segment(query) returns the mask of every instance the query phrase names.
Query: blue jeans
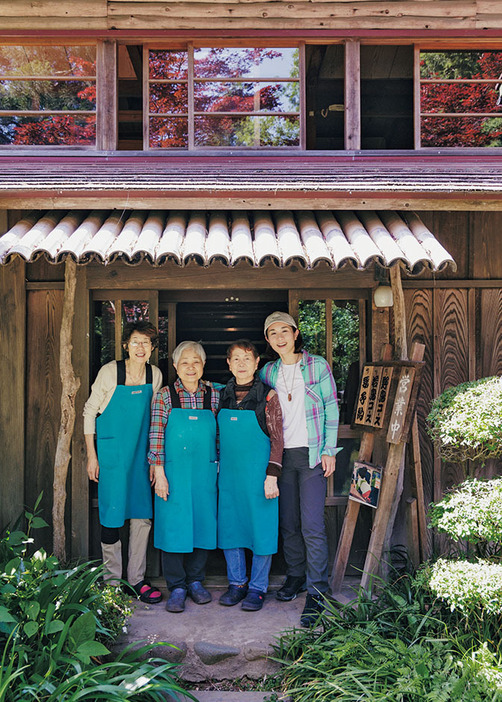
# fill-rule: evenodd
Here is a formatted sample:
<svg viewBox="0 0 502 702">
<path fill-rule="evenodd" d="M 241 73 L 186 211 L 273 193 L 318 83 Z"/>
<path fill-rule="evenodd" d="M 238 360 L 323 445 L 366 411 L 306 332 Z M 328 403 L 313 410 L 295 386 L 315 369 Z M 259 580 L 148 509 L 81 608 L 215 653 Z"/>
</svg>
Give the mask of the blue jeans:
<svg viewBox="0 0 502 702">
<path fill-rule="evenodd" d="M 245 548 L 235 548 L 233 549 L 224 549 L 224 553 L 227 565 L 227 573 L 229 584 L 234 585 L 243 585 L 247 583 L 246 570 Z M 249 588 L 266 594 L 268 588 L 269 572 L 271 567 L 272 555 L 261 555 L 253 554 L 252 560 L 251 577 L 249 583 Z"/>
</svg>

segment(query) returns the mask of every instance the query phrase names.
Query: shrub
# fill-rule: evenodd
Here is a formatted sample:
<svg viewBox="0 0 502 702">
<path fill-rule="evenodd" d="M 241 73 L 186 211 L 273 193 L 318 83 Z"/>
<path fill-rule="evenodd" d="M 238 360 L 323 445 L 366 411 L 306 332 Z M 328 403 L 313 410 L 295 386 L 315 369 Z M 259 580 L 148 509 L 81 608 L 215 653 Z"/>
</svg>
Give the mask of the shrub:
<svg viewBox="0 0 502 702">
<path fill-rule="evenodd" d="M 434 399 L 427 419 L 430 435 L 439 447 L 443 461 L 458 462 L 472 460 L 484 463 L 488 459 L 502 458 L 502 379 L 498 377 L 490 377 L 466 383 L 450 388 Z"/>
<path fill-rule="evenodd" d="M 450 492 L 439 502 L 433 505 L 429 513 L 430 525 L 447 534 L 456 541 L 463 540 L 480 545 L 480 552 L 484 553 L 489 552 L 496 553 L 499 549 L 502 542 L 502 478 L 496 478 L 489 480 L 469 479 Z"/>
<path fill-rule="evenodd" d="M 440 558 L 431 566 L 428 581 L 430 587 L 435 596 L 446 602 L 452 611 L 456 609 L 468 616 L 474 613 L 478 615 L 482 612 L 489 614 L 502 615 L 502 565 L 480 560 L 473 562 L 465 560 L 448 560 Z"/>
</svg>

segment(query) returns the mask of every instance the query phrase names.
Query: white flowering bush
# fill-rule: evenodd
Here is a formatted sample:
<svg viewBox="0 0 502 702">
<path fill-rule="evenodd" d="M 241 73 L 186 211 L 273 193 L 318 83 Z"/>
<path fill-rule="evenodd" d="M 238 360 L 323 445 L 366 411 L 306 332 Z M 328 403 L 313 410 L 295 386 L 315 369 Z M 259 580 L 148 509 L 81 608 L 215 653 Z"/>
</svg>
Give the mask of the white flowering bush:
<svg viewBox="0 0 502 702">
<path fill-rule="evenodd" d="M 476 611 L 492 615 L 502 615 L 502 565 L 481 560 L 474 562 L 463 560 L 448 560 L 440 558 L 431 566 L 428 581 L 429 586 L 434 595 L 447 604 L 452 611 L 457 610 L 465 615 L 469 615 Z"/>
<path fill-rule="evenodd" d="M 489 480 L 468 479 L 431 508 L 429 514 L 431 526 L 448 535 L 455 541 L 466 540 L 472 543 L 486 542 L 501 546 L 502 540 L 502 477 Z"/>
<path fill-rule="evenodd" d="M 438 446 L 443 460 L 451 462 L 461 462 L 471 460 L 483 463 L 489 459 L 502 458 L 502 377 L 495 376 L 461 384 L 445 391 L 434 400 L 431 406 L 431 411 L 427 418 L 429 434 Z"/>
</svg>

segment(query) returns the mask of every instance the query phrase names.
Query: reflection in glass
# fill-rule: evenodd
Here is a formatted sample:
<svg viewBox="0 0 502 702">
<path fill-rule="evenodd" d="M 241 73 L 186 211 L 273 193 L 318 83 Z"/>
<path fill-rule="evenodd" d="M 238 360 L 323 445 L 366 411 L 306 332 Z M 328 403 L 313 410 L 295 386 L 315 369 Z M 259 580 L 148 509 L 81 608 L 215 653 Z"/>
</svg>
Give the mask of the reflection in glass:
<svg viewBox="0 0 502 702">
<path fill-rule="evenodd" d="M 0 110 L 59 110 L 63 111 L 72 110 L 96 110 L 96 86 L 94 82 L 72 81 L 13 81 L 5 80 L 0 82 Z"/>
<path fill-rule="evenodd" d="M 420 54 L 420 79 L 452 79 L 489 78 L 498 79 L 502 73 L 502 51 L 488 51 L 484 52 L 474 51 L 445 51 L 441 52 L 423 51 Z"/>
<path fill-rule="evenodd" d="M 95 377 L 101 366 L 115 358 L 115 305 L 113 301 L 96 301 L 94 304 L 94 327 L 93 350 L 93 358 L 92 363 L 93 369 L 93 377 Z"/>
<path fill-rule="evenodd" d="M 341 421 L 351 422 L 355 399 L 358 387 L 360 354 L 360 331 L 359 304 L 357 300 L 333 300 L 332 307 L 333 350 L 332 363 L 332 369 L 339 394 Z"/>
<path fill-rule="evenodd" d="M 142 301 L 130 300 L 128 301 L 123 301 L 122 306 L 122 326 L 129 323 L 144 321 L 149 321 L 149 301 Z"/>
<path fill-rule="evenodd" d="M 298 323 L 304 343 L 305 349 L 309 352 L 326 358 L 326 306 L 324 300 L 301 300 L 299 303 Z"/>
<path fill-rule="evenodd" d="M 461 112 L 481 113 L 502 111 L 502 107 L 499 103 L 500 99 L 500 91 L 495 89 L 495 84 L 477 83 L 460 83 L 445 83 L 433 84 L 427 83 L 421 85 L 421 112 L 428 112 L 446 113 Z"/>
<path fill-rule="evenodd" d="M 299 101 L 298 96 L 299 90 L 298 83 L 246 82 L 220 82 L 216 83 L 208 82 L 196 83 L 194 87 L 194 108 L 196 112 L 208 111 L 215 112 L 248 112 L 259 111 L 292 112 L 299 110 Z"/>
<path fill-rule="evenodd" d="M 194 53 L 194 78 L 231 77 L 264 78 L 264 79 L 298 77 L 298 59 L 299 53 L 297 48 L 195 48 Z"/>
<path fill-rule="evenodd" d="M 175 50 L 149 50 L 149 79 L 163 79 L 176 80 L 187 79 L 188 75 L 188 52 Z"/>
<path fill-rule="evenodd" d="M 50 76 L 64 75 L 71 76 L 96 76 L 96 46 L 1 46 L 0 51 L 0 74 L 7 75 Z"/>
<path fill-rule="evenodd" d="M 95 116 L 82 117 L 70 115 L 27 116 L 14 115 L 0 117 L 0 145 L 88 145 L 95 144 L 96 138 L 96 120 Z"/>
<path fill-rule="evenodd" d="M 221 146 L 258 147 L 262 146 L 283 147 L 299 146 L 300 137 L 300 126 L 298 117 L 291 117 L 269 116 L 264 117 L 252 116 L 241 117 L 231 116 L 206 116 L 195 116 L 195 144 L 202 147 Z"/>
<path fill-rule="evenodd" d="M 150 148 L 188 148 L 188 122 L 187 118 L 168 117 L 152 117 L 149 122 L 150 132 Z"/>
<path fill-rule="evenodd" d="M 188 93 L 188 89 L 187 84 L 181 83 L 163 83 L 161 84 L 154 84 L 150 85 L 150 90 L 149 109 L 151 113 L 187 113 Z"/>
<path fill-rule="evenodd" d="M 421 117 L 421 145 L 427 147 L 498 147 L 502 146 L 502 117 L 465 117 L 461 116 L 453 118 L 435 117 Z"/>
</svg>

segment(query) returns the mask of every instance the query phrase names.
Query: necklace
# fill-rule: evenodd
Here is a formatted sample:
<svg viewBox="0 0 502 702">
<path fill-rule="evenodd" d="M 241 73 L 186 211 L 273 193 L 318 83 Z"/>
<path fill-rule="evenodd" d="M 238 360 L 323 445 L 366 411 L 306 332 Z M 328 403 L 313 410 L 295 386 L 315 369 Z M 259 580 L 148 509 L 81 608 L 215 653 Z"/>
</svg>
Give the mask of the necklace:
<svg viewBox="0 0 502 702">
<path fill-rule="evenodd" d="M 292 400 L 292 393 L 294 385 L 296 373 L 296 368 L 298 364 L 299 363 L 295 362 L 292 377 L 291 387 L 288 391 L 288 389 L 284 372 L 284 365 L 281 361 L 281 371 L 284 384 L 284 385 L 286 389 L 288 401 L 291 402 Z"/>
<path fill-rule="evenodd" d="M 145 370 L 146 369 L 142 368 L 139 375 L 133 376 L 133 375 L 128 364 L 126 362 L 126 371 L 130 381 L 132 385 L 137 385 L 142 384 L 142 383 L 144 376 Z"/>
</svg>

